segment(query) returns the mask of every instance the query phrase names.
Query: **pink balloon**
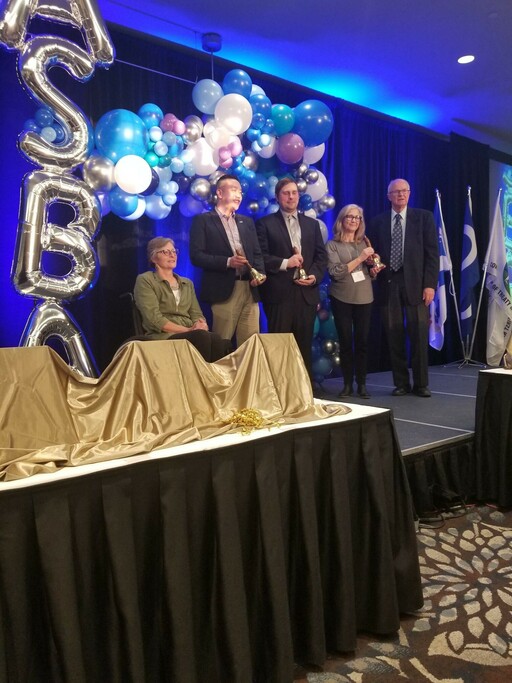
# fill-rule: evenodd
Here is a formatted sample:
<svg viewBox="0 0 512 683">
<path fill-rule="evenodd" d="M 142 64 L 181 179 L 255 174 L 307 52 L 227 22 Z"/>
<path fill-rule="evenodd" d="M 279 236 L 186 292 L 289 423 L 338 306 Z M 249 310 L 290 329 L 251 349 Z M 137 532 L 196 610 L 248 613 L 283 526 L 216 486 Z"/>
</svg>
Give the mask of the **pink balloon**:
<svg viewBox="0 0 512 683">
<path fill-rule="evenodd" d="M 296 163 L 302 159 L 304 151 L 304 143 L 302 138 L 298 135 L 294 133 L 288 133 L 278 138 L 276 148 L 276 155 L 282 163 L 292 164 Z"/>
<path fill-rule="evenodd" d="M 159 127 L 164 131 L 171 131 L 173 130 L 174 122 L 178 119 L 175 115 L 171 113 L 167 113 L 160 122 Z"/>
<path fill-rule="evenodd" d="M 177 135 L 182 135 L 185 133 L 186 127 L 185 123 L 183 121 L 179 120 L 175 120 L 172 130 Z"/>
<path fill-rule="evenodd" d="M 228 147 L 232 156 L 237 156 L 241 153 L 243 149 L 242 144 L 239 138 L 235 137 L 230 143 L 229 141 Z"/>
</svg>

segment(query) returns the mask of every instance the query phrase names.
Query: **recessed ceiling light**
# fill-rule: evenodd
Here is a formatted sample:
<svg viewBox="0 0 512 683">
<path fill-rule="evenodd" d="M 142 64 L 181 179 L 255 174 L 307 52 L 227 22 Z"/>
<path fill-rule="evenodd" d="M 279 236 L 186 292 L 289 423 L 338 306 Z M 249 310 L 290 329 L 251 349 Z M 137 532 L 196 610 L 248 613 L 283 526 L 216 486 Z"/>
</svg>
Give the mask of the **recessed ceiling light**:
<svg viewBox="0 0 512 683">
<path fill-rule="evenodd" d="M 466 56 L 462 56 L 456 61 L 461 64 L 465 64 L 473 62 L 475 59 L 474 55 L 464 55 Z"/>
</svg>

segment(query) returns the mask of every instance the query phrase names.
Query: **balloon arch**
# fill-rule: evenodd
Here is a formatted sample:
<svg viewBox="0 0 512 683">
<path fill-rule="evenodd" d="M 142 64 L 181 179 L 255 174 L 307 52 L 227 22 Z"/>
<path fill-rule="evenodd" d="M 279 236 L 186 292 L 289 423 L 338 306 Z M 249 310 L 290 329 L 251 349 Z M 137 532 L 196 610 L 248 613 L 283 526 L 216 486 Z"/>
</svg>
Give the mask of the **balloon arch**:
<svg viewBox="0 0 512 683">
<path fill-rule="evenodd" d="M 244 194 L 242 210 L 254 216 L 276 211 L 275 186 L 281 176 L 294 175 L 300 190 L 300 210 L 318 219 L 325 241 L 328 228 L 319 216 L 336 205 L 323 174 L 315 165 L 325 153 L 325 143 L 334 127 L 331 111 L 321 100 L 309 99 L 292 108 L 285 104 L 274 104 L 243 69 L 231 69 L 220 84 L 212 79 L 202 79 L 193 86 L 192 99 L 200 115 L 191 114 L 182 119 L 152 103 L 143 104 L 137 112 L 119 108 L 102 114 L 94 129 L 84 113 L 51 83 L 48 71 L 57 64 L 77 80 L 86 81 L 93 75 L 96 66 L 106 67 L 114 61 L 114 49 L 97 5 L 89 0 L 75 0 L 73 13 L 58 3 L 43 5 L 22 0 L 8 0 L 0 20 L 0 42 L 7 48 L 18 52 L 19 79 L 39 105 L 33 117 L 24 123 L 18 142 L 21 153 L 38 167 L 23 178 L 16 248 L 13 260 L 12 282 L 19 294 L 39 300 L 29 318 L 19 344 L 28 346 L 46 343 L 51 336 L 62 339 L 71 367 L 89 377 L 98 372 L 84 336 L 64 304 L 85 294 L 98 276 L 98 258 L 93 243 L 103 216 L 110 212 L 129 222 L 145 215 L 154 221 L 166 218 L 176 203 L 182 215 L 190 217 L 212 206 L 217 178 L 228 171 L 239 178 Z M 336 364 L 336 343 L 324 285 L 321 286 L 323 304 L 319 312 L 316 342 L 321 343 L 321 354 L 314 352 L 316 380 L 322 380 Z M 36 16 L 72 26 L 80 31 L 86 49 L 67 39 L 52 35 L 29 35 L 29 22 Z M 45 251 L 66 255 L 72 265 L 67 276 L 55 275 L 44 271 L 42 261 Z M 75 218 L 63 227 L 49 221 L 50 206 L 58 201 L 73 208 Z"/>
</svg>

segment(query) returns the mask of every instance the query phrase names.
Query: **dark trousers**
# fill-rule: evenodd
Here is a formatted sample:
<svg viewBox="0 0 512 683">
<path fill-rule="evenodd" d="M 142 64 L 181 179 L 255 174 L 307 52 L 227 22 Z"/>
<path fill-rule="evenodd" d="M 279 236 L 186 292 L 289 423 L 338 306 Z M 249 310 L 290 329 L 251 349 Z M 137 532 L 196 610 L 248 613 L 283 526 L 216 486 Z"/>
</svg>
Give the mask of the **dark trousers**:
<svg viewBox="0 0 512 683">
<path fill-rule="evenodd" d="M 268 333 L 292 333 L 297 343 L 310 378 L 312 377 L 312 354 L 311 350 L 316 312 L 316 304 L 310 304 L 306 303 L 301 293 L 299 285 L 292 285 L 290 293 L 290 298 L 286 303 L 270 304 L 264 304 L 264 309 L 267 320 Z"/>
<path fill-rule="evenodd" d="M 408 337 L 410 349 L 410 362 L 414 387 L 428 387 L 428 342 L 429 308 L 422 303 L 412 306 L 407 303 L 403 273 L 401 271 L 392 275 L 389 285 L 389 294 L 387 303 L 382 308 L 381 312 L 389 348 L 394 385 L 398 387 L 407 387 L 410 383 L 408 366 L 409 367 L 406 341 Z"/>
<path fill-rule="evenodd" d="M 173 334 L 168 338 L 172 340 L 183 339 L 188 340 L 199 352 L 207 362 L 214 362 L 227 355 L 232 351 L 231 341 L 221 338 L 218 334 L 204 330 L 192 330 L 187 332 Z"/>
<path fill-rule="evenodd" d="M 338 336 L 340 349 L 340 362 L 344 383 L 351 385 L 355 374 L 357 385 L 365 384 L 367 371 L 368 339 L 370 327 L 372 304 L 351 304 L 343 302 L 331 296 L 331 308 Z"/>
</svg>

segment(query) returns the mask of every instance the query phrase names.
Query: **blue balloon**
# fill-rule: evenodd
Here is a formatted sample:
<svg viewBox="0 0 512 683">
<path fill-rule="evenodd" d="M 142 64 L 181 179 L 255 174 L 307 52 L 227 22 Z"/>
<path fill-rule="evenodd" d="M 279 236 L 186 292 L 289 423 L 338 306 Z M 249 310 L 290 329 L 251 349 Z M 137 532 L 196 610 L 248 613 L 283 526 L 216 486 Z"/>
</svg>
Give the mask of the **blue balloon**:
<svg viewBox="0 0 512 683">
<path fill-rule="evenodd" d="M 254 114 L 259 114 L 263 115 L 265 119 L 269 118 L 271 116 L 272 108 L 271 100 L 267 96 L 263 94 L 258 93 L 250 96 L 249 100 Z"/>
<path fill-rule="evenodd" d="M 146 126 L 148 130 L 154 126 L 158 126 L 160 122 L 164 117 L 163 111 L 161 109 L 158 105 L 151 103 L 146 103 L 138 110 L 137 114 L 142 120 Z"/>
<path fill-rule="evenodd" d="M 116 215 L 120 217 L 125 217 L 135 212 L 138 206 L 138 196 L 124 192 L 124 191 L 116 185 L 109 193 L 110 210 Z"/>
<path fill-rule="evenodd" d="M 115 163 L 125 155 L 132 154 L 144 157 L 148 149 L 148 130 L 140 117 L 131 111 L 123 109 L 116 109 L 108 112 L 101 117 L 97 123 L 94 136 L 97 149 L 101 155 L 110 159 Z"/>
<path fill-rule="evenodd" d="M 310 195 L 306 193 L 306 194 L 301 195 L 299 199 L 299 209 L 302 211 L 307 211 L 312 208 L 313 204 L 313 202 Z"/>
<path fill-rule="evenodd" d="M 319 100 L 306 100 L 295 107 L 294 110 L 295 121 L 293 127 L 293 132 L 297 134 L 303 139 L 305 146 L 310 147 L 319 145 L 327 140 L 333 129 L 333 116 L 328 106 Z"/>
<path fill-rule="evenodd" d="M 313 361 L 312 367 L 313 375 L 325 377 L 332 373 L 332 360 L 324 356 L 320 356 L 320 357 Z"/>
<path fill-rule="evenodd" d="M 239 94 L 248 99 L 250 98 L 252 87 L 252 81 L 249 75 L 241 69 L 233 69 L 226 74 L 223 80 L 222 89 L 225 95 L 234 93 Z"/>
<path fill-rule="evenodd" d="M 254 177 L 250 180 L 249 185 L 247 193 L 247 198 L 250 200 L 258 200 L 266 195 L 267 189 L 267 184 L 265 176 L 257 172 Z"/>
<path fill-rule="evenodd" d="M 261 113 L 256 112 L 253 115 L 251 123 L 251 128 L 259 130 L 264 126 L 266 121 L 266 117 Z"/>
<path fill-rule="evenodd" d="M 53 114 L 52 110 L 48 107 L 40 107 L 36 112 L 34 117 L 37 123 L 40 127 L 51 126 L 53 122 Z"/>
<path fill-rule="evenodd" d="M 41 129 L 41 127 L 37 122 L 35 119 L 31 118 L 25 121 L 22 128 L 23 131 L 31 131 L 36 133 L 40 133 Z"/>
<path fill-rule="evenodd" d="M 55 143 L 58 144 L 64 141 L 66 134 L 64 129 L 58 122 L 54 122 L 52 125 L 56 133 Z"/>
<path fill-rule="evenodd" d="M 312 342 L 312 360 L 316 360 L 321 357 L 322 353 L 322 349 L 320 340 L 315 338 L 314 338 Z"/>
</svg>

